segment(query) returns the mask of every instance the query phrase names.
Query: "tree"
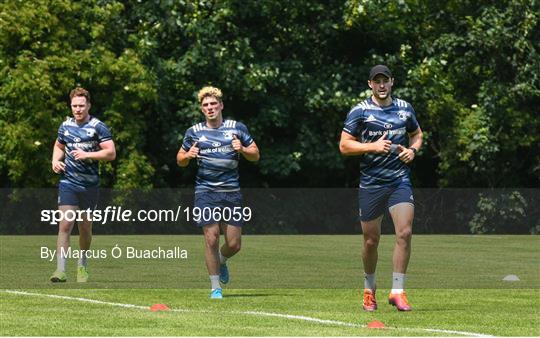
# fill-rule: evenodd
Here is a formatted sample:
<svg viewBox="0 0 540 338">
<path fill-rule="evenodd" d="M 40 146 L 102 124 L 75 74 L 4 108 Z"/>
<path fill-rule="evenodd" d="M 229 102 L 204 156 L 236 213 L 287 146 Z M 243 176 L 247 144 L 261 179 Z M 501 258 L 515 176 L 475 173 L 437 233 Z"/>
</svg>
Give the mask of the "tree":
<svg viewBox="0 0 540 338">
<path fill-rule="evenodd" d="M 224 89 L 226 116 L 246 122 L 263 153 L 259 165 L 242 167 L 242 179 L 245 186 L 356 186 L 358 178 L 358 159 L 342 159 L 336 146 L 345 116 L 352 106 L 369 95 L 366 80 L 370 67 L 377 63 L 387 63 L 396 75 L 395 95 L 412 103 L 426 135 L 426 144 L 415 164 L 412 176 L 417 186 L 479 187 L 540 186 L 540 122 L 536 117 L 536 108 L 540 104 L 538 4 L 536 0 L 475 1 L 379 0 L 351 0 L 337 5 L 323 0 L 303 1 L 138 1 L 88 0 L 77 2 L 62 0 L 6 3 L 1 3 L 0 32 L 0 174 L 3 186 L 52 186 L 56 179 L 50 172 L 50 150 L 57 126 L 68 113 L 67 94 L 74 85 L 85 85 L 95 97 L 93 111 L 111 127 L 118 147 L 118 161 L 103 167 L 104 185 L 126 188 L 159 186 L 191 186 L 195 167 L 179 171 L 174 160 L 185 130 L 202 119 L 195 97 L 197 90 L 208 83 Z"/>
<path fill-rule="evenodd" d="M 156 96 L 155 75 L 143 65 L 134 45 L 129 42 L 129 35 L 122 18 L 124 7 L 118 2 L 87 1 L 75 2 L 59 0 L 29 2 L 3 2 L 0 20 L 0 75 L 0 132 L 3 136 L 0 142 L 0 168 L 7 176 L 11 185 L 29 187 L 50 186 L 57 179 L 50 171 L 51 150 L 58 126 L 65 117 L 70 115 L 68 104 L 68 92 L 78 84 L 90 90 L 94 103 L 91 113 L 104 120 L 113 131 L 119 156 L 115 164 L 102 167 L 106 185 L 121 187 L 139 187 L 151 184 L 154 168 L 150 166 L 141 150 L 146 140 L 142 131 L 151 117 L 149 113 Z"/>
</svg>

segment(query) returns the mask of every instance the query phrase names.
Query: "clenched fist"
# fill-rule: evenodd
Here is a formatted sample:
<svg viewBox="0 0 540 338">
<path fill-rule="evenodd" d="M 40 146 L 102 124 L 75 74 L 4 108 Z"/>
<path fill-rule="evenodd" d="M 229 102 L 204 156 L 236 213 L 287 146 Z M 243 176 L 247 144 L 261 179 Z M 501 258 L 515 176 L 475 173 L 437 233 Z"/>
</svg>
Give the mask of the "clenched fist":
<svg viewBox="0 0 540 338">
<path fill-rule="evenodd" d="M 194 142 L 190 149 L 189 150 L 186 154 L 186 158 L 191 159 L 193 159 L 197 157 L 200 149 L 197 146 L 198 142 Z"/>
<path fill-rule="evenodd" d="M 241 143 L 241 142 L 234 133 L 233 135 L 233 139 L 231 144 L 233 149 L 238 152 L 241 153 L 245 152 L 244 151 L 244 148 Z"/>
</svg>

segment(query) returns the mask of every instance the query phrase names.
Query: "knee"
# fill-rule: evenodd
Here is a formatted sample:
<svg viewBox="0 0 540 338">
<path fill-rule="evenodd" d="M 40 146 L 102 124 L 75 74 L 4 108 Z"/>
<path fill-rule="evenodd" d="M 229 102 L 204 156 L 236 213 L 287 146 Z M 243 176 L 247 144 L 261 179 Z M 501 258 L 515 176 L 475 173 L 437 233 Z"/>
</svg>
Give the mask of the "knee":
<svg viewBox="0 0 540 338">
<path fill-rule="evenodd" d="M 85 224 L 83 225 L 79 225 L 79 233 L 82 234 L 87 235 L 91 235 L 92 233 L 92 228 L 91 224 Z"/>
<path fill-rule="evenodd" d="M 237 240 L 239 241 L 231 241 L 226 245 L 230 248 L 228 249 L 232 251 L 235 253 L 239 252 L 241 248 L 241 241 Z"/>
<path fill-rule="evenodd" d="M 63 222 L 59 224 L 59 228 L 58 230 L 59 234 L 65 234 L 69 235 L 71 233 L 73 225 L 72 223 L 63 223 Z"/>
<path fill-rule="evenodd" d="M 209 234 L 208 233 L 205 237 L 205 242 L 207 247 L 214 249 L 217 249 L 219 245 L 219 235 Z"/>
<path fill-rule="evenodd" d="M 399 232 L 398 230 L 397 237 L 398 241 L 401 241 L 406 243 L 410 243 L 412 236 L 412 229 L 409 227 L 402 229 Z"/>
<path fill-rule="evenodd" d="M 370 236 L 364 238 L 364 244 L 366 249 L 369 250 L 374 250 L 378 248 L 380 236 Z"/>
</svg>

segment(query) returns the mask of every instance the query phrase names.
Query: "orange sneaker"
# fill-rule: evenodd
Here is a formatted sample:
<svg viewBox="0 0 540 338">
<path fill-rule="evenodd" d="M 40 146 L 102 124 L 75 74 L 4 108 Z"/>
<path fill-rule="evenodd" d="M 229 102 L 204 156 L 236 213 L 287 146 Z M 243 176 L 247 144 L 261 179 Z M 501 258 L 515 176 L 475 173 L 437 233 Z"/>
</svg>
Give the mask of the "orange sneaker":
<svg viewBox="0 0 540 338">
<path fill-rule="evenodd" d="M 375 311 L 377 308 L 377 304 L 375 296 L 375 290 L 365 289 L 364 288 L 363 301 L 363 309 L 366 311 Z"/>
<path fill-rule="evenodd" d="M 397 294 L 390 293 L 389 298 L 388 300 L 390 304 L 394 306 L 400 311 L 411 311 L 412 309 L 408 302 L 407 297 L 405 292 Z"/>
</svg>

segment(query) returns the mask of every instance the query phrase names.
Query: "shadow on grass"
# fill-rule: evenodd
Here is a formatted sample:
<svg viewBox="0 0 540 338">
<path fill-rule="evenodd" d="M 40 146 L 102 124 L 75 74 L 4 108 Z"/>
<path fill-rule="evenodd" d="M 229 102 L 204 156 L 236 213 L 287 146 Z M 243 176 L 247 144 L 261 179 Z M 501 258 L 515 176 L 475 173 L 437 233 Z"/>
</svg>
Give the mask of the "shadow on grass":
<svg viewBox="0 0 540 338">
<path fill-rule="evenodd" d="M 242 293 L 240 294 L 224 294 L 223 297 L 226 298 L 235 298 L 233 297 L 239 298 L 243 298 L 262 297 L 283 296 L 290 296 L 293 294 L 281 293 Z"/>
</svg>

